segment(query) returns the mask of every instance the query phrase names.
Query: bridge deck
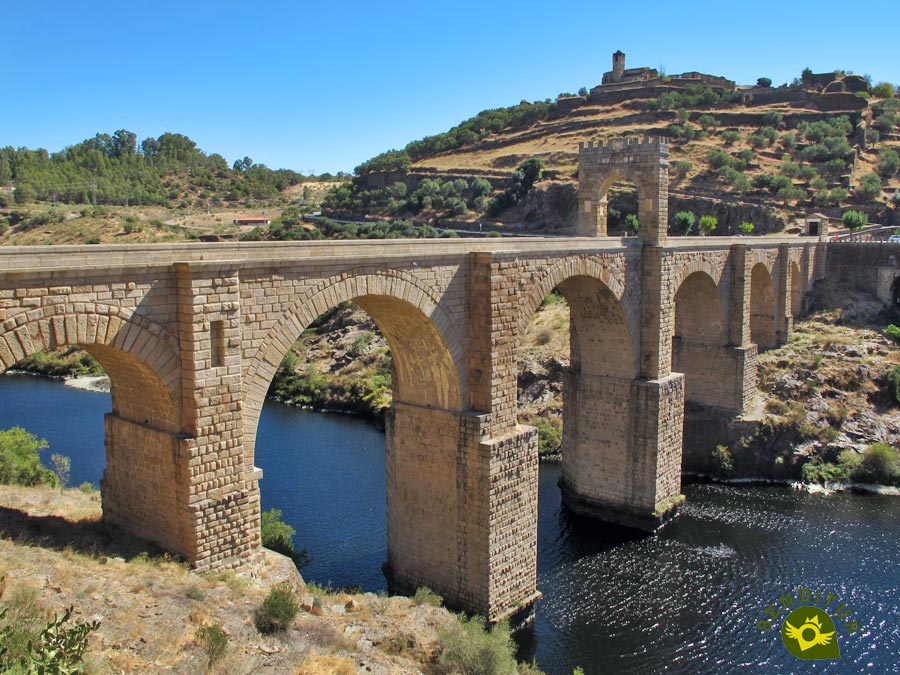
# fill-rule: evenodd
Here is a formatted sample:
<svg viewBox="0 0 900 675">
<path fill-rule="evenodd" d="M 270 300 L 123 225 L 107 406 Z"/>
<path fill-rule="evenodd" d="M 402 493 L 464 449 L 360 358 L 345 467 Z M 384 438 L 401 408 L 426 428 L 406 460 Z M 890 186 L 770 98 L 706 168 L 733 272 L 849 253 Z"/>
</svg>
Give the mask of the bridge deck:
<svg viewBox="0 0 900 675">
<path fill-rule="evenodd" d="M 171 244 L 47 246 L 0 247 L 0 274 L 8 272 L 59 271 L 74 269 L 106 269 L 165 266 L 180 262 L 234 262 L 243 267 L 303 260 L 335 260 L 351 258 L 358 261 L 455 257 L 475 252 L 503 254 L 569 254 L 583 252 L 603 252 L 642 247 L 639 238 L 554 238 L 514 240 L 500 238 L 447 240 L 420 239 L 325 241 L 303 242 L 176 243 Z M 788 237 L 671 237 L 662 248 L 680 250 L 720 250 L 736 244 L 745 244 L 757 248 L 773 248 L 783 244 L 807 245 L 815 241 L 808 238 Z"/>
</svg>

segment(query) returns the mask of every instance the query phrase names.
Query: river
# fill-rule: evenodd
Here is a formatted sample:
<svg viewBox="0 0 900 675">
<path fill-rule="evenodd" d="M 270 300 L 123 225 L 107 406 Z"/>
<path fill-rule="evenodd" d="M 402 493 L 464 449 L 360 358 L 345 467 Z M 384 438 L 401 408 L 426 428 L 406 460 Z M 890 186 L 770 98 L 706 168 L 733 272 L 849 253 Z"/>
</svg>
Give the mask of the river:
<svg viewBox="0 0 900 675">
<path fill-rule="evenodd" d="M 521 659 L 534 660 L 550 675 L 569 675 L 579 664 L 587 675 L 615 673 L 900 673 L 900 498 L 871 495 L 811 495 L 779 487 L 684 486 L 688 500 L 681 517 L 657 536 L 648 537 L 575 519 L 560 505 L 557 464 L 543 464 L 540 473 L 538 588 L 543 592 L 534 626 L 516 635 Z M 370 425 L 346 416 L 316 413 L 267 402 L 260 421 L 256 463 L 266 472 L 260 487 L 263 509 L 280 508 L 286 521 L 297 529 L 296 542 L 308 550 L 313 562 L 302 571 L 305 578 L 334 586 L 357 585 L 370 592 L 386 588 L 380 568 L 386 557 L 384 435 Z M 72 457 L 72 483 L 98 482 L 104 465 L 102 415 L 110 409 L 109 395 L 72 389 L 54 381 L 22 376 L 0 377 L 0 429 L 18 425 L 50 441 L 45 454 L 57 451 Z M 841 658 L 833 661 L 803 661 L 787 653 L 777 631 L 762 633 L 757 627 L 768 605 L 801 587 L 834 594 L 849 616 L 836 622 Z M 856 620 L 860 629 L 849 635 L 842 622 Z"/>
</svg>

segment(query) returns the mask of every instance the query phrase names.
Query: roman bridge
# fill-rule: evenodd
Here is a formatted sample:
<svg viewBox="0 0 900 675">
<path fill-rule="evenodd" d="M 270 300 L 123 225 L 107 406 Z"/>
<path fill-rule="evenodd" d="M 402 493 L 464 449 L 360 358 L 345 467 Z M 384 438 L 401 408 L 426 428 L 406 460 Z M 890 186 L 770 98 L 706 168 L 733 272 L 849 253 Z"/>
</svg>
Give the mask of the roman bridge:
<svg viewBox="0 0 900 675">
<path fill-rule="evenodd" d="M 643 227 L 639 237 L 620 239 L 600 236 L 546 239 L 419 240 L 0 248 L 0 361 L 6 370 L 28 355 L 66 345 L 78 345 L 97 358 L 111 378 L 112 411 L 105 418 L 106 467 L 102 483 L 103 518 L 182 555 L 198 569 L 238 567 L 260 549 L 260 491 L 266 483 L 253 461 L 258 422 L 270 382 L 293 342 L 318 316 L 346 300 L 355 302 L 373 317 L 389 343 L 394 361 L 393 404 L 387 427 L 387 505 L 389 570 L 399 589 L 428 585 L 452 603 L 497 619 L 531 604 L 537 596 L 536 571 L 538 454 L 536 430 L 516 424 L 517 347 L 531 318 L 551 289 L 563 293 L 571 310 L 571 367 L 566 371 L 562 491 L 574 511 L 653 531 L 671 517 L 679 505 L 683 407 L 686 399 L 739 415 L 752 404 L 757 350 L 786 340 L 813 281 L 824 274 L 826 245 L 810 239 L 696 237 L 666 238 L 664 229 Z"/>
</svg>

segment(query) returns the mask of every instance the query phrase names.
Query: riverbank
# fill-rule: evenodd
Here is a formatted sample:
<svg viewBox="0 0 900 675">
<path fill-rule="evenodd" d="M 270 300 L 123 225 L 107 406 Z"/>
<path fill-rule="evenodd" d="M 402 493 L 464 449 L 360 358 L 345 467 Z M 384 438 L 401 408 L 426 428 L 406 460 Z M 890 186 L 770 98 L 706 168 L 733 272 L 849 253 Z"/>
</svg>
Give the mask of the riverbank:
<svg viewBox="0 0 900 675">
<path fill-rule="evenodd" d="M 433 605 L 434 596 L 423 594 L 414 599 L 369 593 L 327 592 L 318 586 L 304 584 L 287 558 L 265 551 L 245 573 L 221 572 L 198 575 L 182 563 L 100 521 L 99 492 L 5 486 L 0 493 L 0 601 L 21 621 L 42 625 L 51 616 L 74 606 L 73 621 L 97 621 L 101 625 L 89 638 L 86 673 L 257 673 L 303 673 L 307 675 L 347 675 L 363 672 L 384 675 L 452 672 L 438 663 L 459 623 L 454 614 Z M 254 625 L 253 614 L 273 585 L 288 580 L 296 590 L 302 610 L 284 633 L 262 636 Z M 221 650 L 212 650 L 204 627 L 222 631 Z M 524 665 L 520 673 L 538 673 Z"/>
</svg>

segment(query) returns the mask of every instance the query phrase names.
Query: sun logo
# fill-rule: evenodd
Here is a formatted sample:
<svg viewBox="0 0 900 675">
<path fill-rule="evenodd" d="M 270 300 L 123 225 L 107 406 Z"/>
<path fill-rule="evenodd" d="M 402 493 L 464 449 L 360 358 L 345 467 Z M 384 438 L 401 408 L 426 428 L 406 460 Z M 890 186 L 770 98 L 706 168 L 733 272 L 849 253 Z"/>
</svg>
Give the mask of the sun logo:
<svg viewBox="0 0 900 675">
<path fill-rule="evenodd" d="M 792 655 L 805 660 L 836 659 L 840 657 L 834 624 L 830 617 L 822 610 L 816 607 L 803 607 L 795 610 L 785 619 L 782 629 L 782 639 L 786 648 Z"/>
</svg>

